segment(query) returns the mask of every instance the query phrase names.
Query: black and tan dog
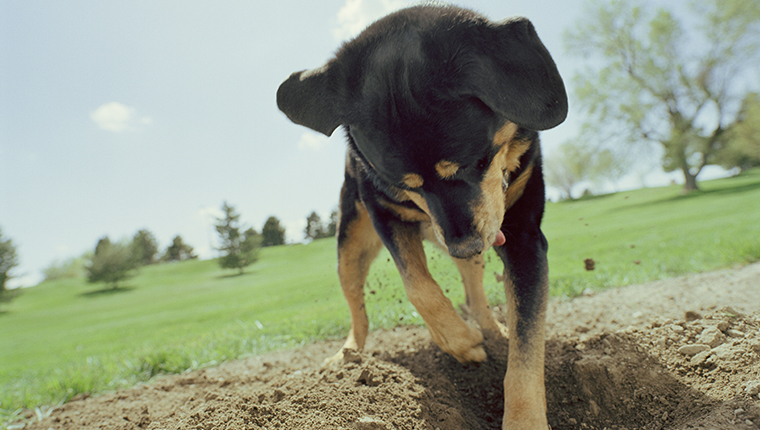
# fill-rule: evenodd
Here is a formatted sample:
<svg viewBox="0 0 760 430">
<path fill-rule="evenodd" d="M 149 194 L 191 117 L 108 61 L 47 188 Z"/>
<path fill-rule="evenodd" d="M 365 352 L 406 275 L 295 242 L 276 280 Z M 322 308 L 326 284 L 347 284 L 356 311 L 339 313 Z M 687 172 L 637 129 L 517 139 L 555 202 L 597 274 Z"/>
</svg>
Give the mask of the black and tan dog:
<svg viewBox="0 0 760 430">
<path fill-rule="evenodd" d="M 388 248 L 401 274 L 408 297 L 424 319 L 436 344 L 463 363 L 484 361 L 483 333 L 462 319 L 428 272 L 422 241 L 427 238 L 449 251 L 463 278 L 467 304 L 482 330 L 507 331 L 493 319 L 483 289 L 484 252 L 493 245 L 504 263 L 508 316 L 509 356 L 505 387 L 504 428 L 547 429 L 544 381 L 544 330 L 547 293 L 547 243 L 540 229 L 545 197 L 537 130 L 552 128 L 564 121 L 568 108 L 565 88 L 553 60 L 526 18 L 494 23 L 470 11 L 450 6 L 419 6 L 399 11 L 378 21 L 340 49 L 334 58 L 321 68 L 292 74 L 278 89 L 277 106 L 293 121 L 329 136 L 342 124 L 348 140 L 345 180 L 340 197 L 340 221 L 338 231 L 338 274 L 351 311 L 352 325 L 343 349 L 328 362 L 339 362 L 345 349 L 363 349 L 368 332 L 363 289 L 370 265 L 383 245 Z"/>
</svg>

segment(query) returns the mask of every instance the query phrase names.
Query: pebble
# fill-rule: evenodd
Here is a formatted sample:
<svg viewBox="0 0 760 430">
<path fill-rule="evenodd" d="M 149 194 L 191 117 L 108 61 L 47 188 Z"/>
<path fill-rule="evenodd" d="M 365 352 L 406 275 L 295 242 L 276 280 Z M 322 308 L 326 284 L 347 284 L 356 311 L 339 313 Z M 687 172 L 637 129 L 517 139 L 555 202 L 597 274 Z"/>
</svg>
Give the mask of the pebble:
<svg viewBox="0 0 760 430">
<path fill-rule="evenodd" d="M 709 327 L 704 330 L 700 335 L 697 341 L 698 343 L 708 345 L 713 348 L 721 344 L 725 341 L 725 335 L 716 327 Z"/>
<path fill-rule="evenodd" d="M 708 361 L 711 355 L 711 351 L 709 349 L 704 351 L 703 351 L 695 355 L 691 358 L 690 363 L 693 366 L 698 366 L 705 365 Z"/>
<path fill-rule="evenodd" d="M 684 319 L 688 322 L 700 319 L 702 318 L 701 314 L 695 311 L 686 311 L 684 317 Z"/>
<path fill-rule="evenodd" d="M 385 422 L 375 418 L 366 416 L 361 418 L 361 419 L 354 423 L 354 428 L 357 430 L 386 430 L 388 427 Z"/>
<path fill-rule="evenodd" d="M 760 393 L 760 380 L 755 380 L 757 381 L 751 381 L 747 383 L 745 389 L 745 393 L 751 396 L 752 396 L 756 395 Z"/>
<path fill-rule="evenodd" d="M 730 337 L 738 338 L 742 338 L 744 337 L 744 333 L 741 331 L 732 329 L 728 329 L 726 332 L 726 334 Z"/>
<path fill-rule="evenodd" d="M 680 354 L 688 356 L 694 356 L 698 354 L 711 349 L 708 345 L 700 344 L 694 344 L 692 345 L 684 345 L 679 348 L 678 351 Z"/>
</svg>

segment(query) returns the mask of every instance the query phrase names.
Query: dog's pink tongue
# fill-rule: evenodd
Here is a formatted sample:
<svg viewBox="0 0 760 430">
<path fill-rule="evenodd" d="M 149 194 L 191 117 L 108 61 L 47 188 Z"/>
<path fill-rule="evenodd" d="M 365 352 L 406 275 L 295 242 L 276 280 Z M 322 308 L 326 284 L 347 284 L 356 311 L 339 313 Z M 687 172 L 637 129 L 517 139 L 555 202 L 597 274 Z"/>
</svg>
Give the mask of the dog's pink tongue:
<svg viewBox="0 0 760 430">
<path fill-rule="evenodd" d="M 497 234 L 496 238 L 493 244 L 493 246 L 501 246 L 505 244 L 506 240 L 504 233 L 500 230 L 499 230 Z"/>
</svg>

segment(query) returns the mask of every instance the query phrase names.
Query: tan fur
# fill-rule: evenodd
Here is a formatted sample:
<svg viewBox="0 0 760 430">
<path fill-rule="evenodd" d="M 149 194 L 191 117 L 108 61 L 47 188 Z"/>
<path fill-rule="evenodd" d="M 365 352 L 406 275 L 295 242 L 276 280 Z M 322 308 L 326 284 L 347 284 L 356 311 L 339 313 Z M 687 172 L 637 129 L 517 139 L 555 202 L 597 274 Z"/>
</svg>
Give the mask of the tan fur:
<svg viewBox="0 0 760 430">
<path fill-rule="evenodd" d="M 460 168 L 459 164 L 451 161 L 442 160 L 435 164 L 436 171 L 442 179 L 447 179 L 455 175 Z"/>
<path fill-rule="evenodd" d="M 533 333 L 528 337 L 530 344 L 522 344 L 517 334 L 517 309 L 518 303 L 515 293 L 514 285 L 509 277 L 505 275 L 505 287 L 507 298 L 507 311 L 510 342 L 509 346 L 507 371 L 504 381 L 505 395 L 504 426 L 509 425 L 509 429 L 547 429 L 544 369 L 545 343 L 545 328 L 546 310 L 544 297 L 544 305 L 540 307 L 538 314 L 532 316 L 536 322 Z"/>
<path fill-rule="evenodd" d="M 505 208 L 510 208 L 522 195 L 524 191 L 528 181 L 532 175 L 533 167 L 532 165 L 529 165 L 518 177 L 509 187 L 505 196 Z"/>
<path fill-rule="evenodd" d="M 477 231 L 481 233 L 484 243 L 491 244 L 495 239 L 497 230 L 501 224 L 506 210 L 504 183 L 509 174 L 519 168 L 519 158 L 530 148 L 530 141 L 512 140 L 517 132 L 518 126 L 508 121 L 494 136 L 494 145 L 499 148 L 485 174 L 480 186 L 483 195 L 472 210 L 475 215 L 474 224 Z M 527 175 L 526 180 L 531 176 Z"/>
<path fill-rule="evenodd" d="M 369 326 L 366 313 L 363 288 L 372 262 L 376 257 L 382 247 L 382 243 L 373 226 L 367 210 L 362 203 L 356 201 L 356 207 L 359 215 L 347 227 L 347 240 L 338 248 L 338 273 L 342 289 L 349 306 L 351 317 L 351 328 L 343 348 L 334 356 L 325 360 L 325 365 L 340 363 L 343 357 L 343 350 L 350 349 L 359 351 L 364 348 Z"/>
<path fill-rule="evenodd" d="M 402 179 L 402 182 L 407 186 L 411 188 L 417 188 L 422 187 L 423 183 L 424 183 L 423 179 L 420 175 L 413 173 L 406 173 Z"/>
<path fill-rule="evenodd" d="M 483 336 L 476 328 L 466 323 L 455 310 L 451 302 L 443 293 L 428 271 L 420 229 L 415 227 L 406 230 L 395 239 L 400 252 L 400 258 L 404 263 L 398 266 L 408 297 L 428 326 L 433 341 L 443 350 L 451 355 L 461 362 L 479 362 L 485 360 L 486 354 L 482 344 Z"/>
</svg>

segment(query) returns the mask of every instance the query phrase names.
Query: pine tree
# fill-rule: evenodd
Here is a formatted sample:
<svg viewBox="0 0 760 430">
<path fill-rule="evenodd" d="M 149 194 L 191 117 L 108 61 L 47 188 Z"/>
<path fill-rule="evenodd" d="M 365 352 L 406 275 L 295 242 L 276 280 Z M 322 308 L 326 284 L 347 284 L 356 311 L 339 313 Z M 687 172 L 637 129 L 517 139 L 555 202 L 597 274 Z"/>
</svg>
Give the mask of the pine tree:
<svg viewBox="0 0 760 430">
<path fill-rule="evenodd" d="M 239 221 L 240 215 L 236 212 L 234 208 L 225 202 L 221 208 L 225 215 L 224 218 L 218 218 L 215 227 L 220 236 L 221 246 L 217 249 L 223 253 L 219 259 L 219 263 L 222 268 L 238 269 L 242 275 L 244 268 L 255 262 L 258 258 L 258 252 L 260 248 L 262 239 L 260 235 L 252 228 L 248 228 L 243 234 L 239 233 L 242 227 Z"/>
</svg>

